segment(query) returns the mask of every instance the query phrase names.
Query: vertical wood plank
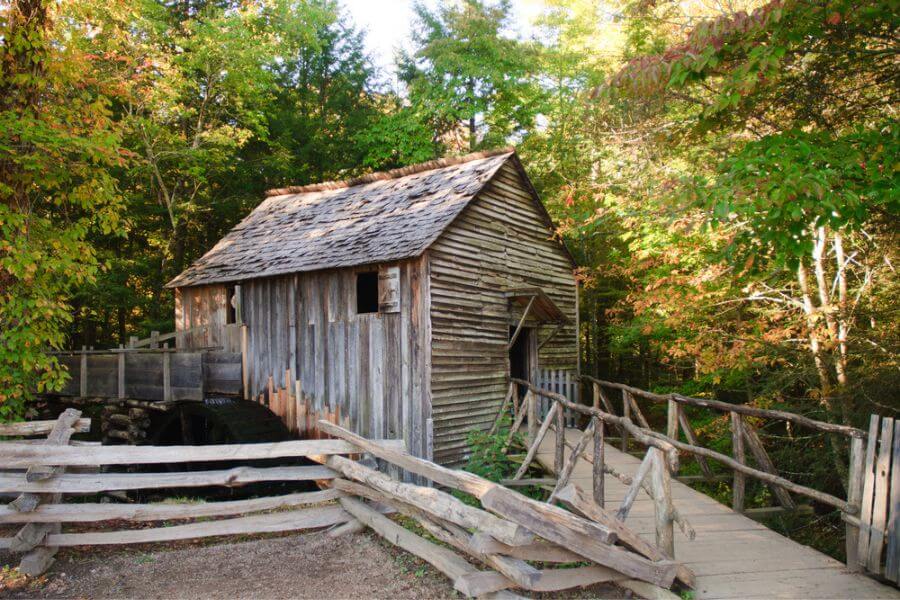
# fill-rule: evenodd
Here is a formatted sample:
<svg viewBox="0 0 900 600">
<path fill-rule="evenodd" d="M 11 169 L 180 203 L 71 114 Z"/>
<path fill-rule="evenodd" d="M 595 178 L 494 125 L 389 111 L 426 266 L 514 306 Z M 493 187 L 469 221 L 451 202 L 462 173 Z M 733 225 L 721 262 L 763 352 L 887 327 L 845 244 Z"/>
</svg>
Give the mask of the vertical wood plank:
<svg viewBox="0 0 900 600">
<path fill-rule="evenodd" d="M 868 551 L 867 568 L 871 573 L 881 573 L 881 560 L 885 538 L 885 528 L 887 524 L 887 517 L 890 476 L 890 462 L 892 457 L 894 420 L 886 417 L 882 419 L 878 458 L 875 470 L 875 489 L 870 538 Z"/>
<path fill-rule="evenodd" d="M 529 443 L 532 443 L 538 431 L 538 416 L 539 414 L 546 418 L 547 413 L 541 412 L 538 408 L 538 394 L 527 394 L 526 397 L 527 404 L 528 434 L 528 439 Z"/>
<path fill-rule="evenodd" d="M 864 474 L 864 455 L 863 440 L 859 438 L 851 438 L 850 453 L 850 463 L 848 471 L 848 495 L 847 500 L 849 504 L 859 507 L 861 503 Z M 859 540 L 859 526 L 847 522 L 845 528 L 845 537 L 846 559 L 847 568 L 852 572 L 858 572 L 860 568 L 857 553 L 857 548 Z"/>
<path fill-rule="evenodd" d="M 247 401 L 250 397 L 249 380 L 249 349 L 248 330 L 247 326 L 242 324 L 240 327 L 241 342 L 240 340 L 241 354 L 241 370 L 242 390 L 243 399 Z"/>
<path fill-rule="evenodd" d="M 168 401 L 172 400 L 171 377 L 171 353 L 168 352 L 169 344 L 165 342 L 164 346 L 164 350 L 162 358 L 163 364 L 163 397 L 164 401 Z"/>
<path fill-rule="evenodd" d="M 860 515 L 860 529 L 858 541 L 857 558 L 860 566 L 865 566 L 867 562 L 873 512 L 873 504 L 875 485 L 875 461 L 880 417 L 874 413 L 870 418 L 870 424 L 868 432 L 868 441 L 863 469 L 864 477 L 863 491 Z"/>
<path fill-rule="evenodd" d="M 668 402 L 667 419 L 667 435 L 669 438 L 676 439 L 678 438 L 678 423 L 679 425 L 678 413 L 680 409 L 680 405 L 674 400 L 670 399 Z"/>
<path fill-rule="evenodd" d="M 86 346 L 82 346 L 80 361 L 80 379 L 79 383 L 80 395 L 83 398 L 87 396 L 87 359 Z"/>
<path fill-rule="evenodd" d="M 666 461 L 661 451 L 656 448 L 649 449 L 653 454 L 653 463 L 650 474 L 650 484 L 654 494 L 656 533 L 656 546 L 671 558 L 675 557 L 674 544 L 674 531 L 673 508 L 671 488 L 671 478 Z"/>
<path fill-rule="evenodd" d="M 119 351 L 117 355 L 117 369 L 118 399 L 125 399 L 125 353 L 123 345 L 119 344 Z"/>
<path fill-rule="evenodd" d="M 593 489 L 593 496 L 594 500 L 601 508 L 605 507 L 604 484 L 604 471 L 605 457 L 604 422 L 597 417 L 592 417 L 594 428 L 592 477 Z"/>
<path fill-rule="evenodd" d="M 889 503 L 889 515 L 887 529 L 888 540 L 884 574 L 887 579 L 896 583 L 900 580 L 900 418 L 894 424 L 891 472 L 891 499 Z M 854 442 L 862 440 L 853 439 Z"/>
<path fill-rule="evenodd" d="M 556 412 L 556 433 L 555 444 L 554 467 L 554 472 L 559 476 L 562 472 L 564 461 L 566 427 L 565 420 L 565 412 L 560 404 Z"/>
<path fill-rule="evenodd" d="M 745 457 L 743 427 L 742 415 L 735 412 L 730 412 L 731 420 L 732 444 L 733 458 L 741 464 L 745 464 Z M 732 505 L 733 511 L 741 513 L 744 511 L 746 477 L 744 473 L 734 471 L 733 478 Z"/>
</svg>

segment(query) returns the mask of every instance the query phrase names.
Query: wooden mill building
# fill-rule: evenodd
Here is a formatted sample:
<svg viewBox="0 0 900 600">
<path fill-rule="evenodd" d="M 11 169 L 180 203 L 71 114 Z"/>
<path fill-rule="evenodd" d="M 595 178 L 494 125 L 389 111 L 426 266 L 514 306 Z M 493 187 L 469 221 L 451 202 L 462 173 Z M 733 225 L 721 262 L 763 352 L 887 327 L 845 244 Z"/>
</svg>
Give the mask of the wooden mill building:
<svg viewBox="0 0 900 600">
<path fill-rule="evenodd" d="M 507 391 L 509 375 L 534 379 L 541 373 L 568 378 L 577 367 L 576 290 L 573 259 L 562 243 L 553 237 L 553 225 L 514 151 L 506 150 L 435 161 L 346 181 L 272 190 L 258 207 L 201 258 L 167 285 L 176 293 L 176 330 L 201 332 L 183 336 L 188 347 L 234 346 L 233 325 L 245 325 L 245 391 L 251 398 L 264 391 L 271 376 L 277 384 L 294 390 L 293 376 L 300 382 L 306 412 L 340 416 L 341 422 L 368 437 L 404 438 L 410 451 L 446 464 L 460 463 L 465 457 L 468 431 L 488 427 Z"/>
</svg>

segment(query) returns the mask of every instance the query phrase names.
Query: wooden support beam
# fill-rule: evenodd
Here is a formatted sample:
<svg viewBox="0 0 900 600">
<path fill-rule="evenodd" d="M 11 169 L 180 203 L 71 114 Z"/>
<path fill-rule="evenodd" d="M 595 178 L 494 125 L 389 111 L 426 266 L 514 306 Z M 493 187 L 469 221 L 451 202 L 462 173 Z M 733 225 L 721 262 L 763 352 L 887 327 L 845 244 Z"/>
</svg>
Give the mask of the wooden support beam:
<svg viewBox="0 0 900 600">
<path fill-rule="evenodd" d="M 515 384 L 510 383 L 507 393 L 496 415 L 488 432 L 488 435 L 494 435 L 502 420 L 504 412 L 506 411 L 510 403 L 515 392 Z"/>
<path fill-rule="evenodd" d="M 864 482 L 859 520 L 859 530 L 857 550 L 857 559 L 859 567 L 865 567 L 867 562 L 872 520 L 872 509 L 875 489 L 874 464 L 875 466 L 880 416 L 873 414 L 870 418 L 870 423 L 865 458 L 863 463 L 864 477 Z M 844 513 L 853 514 L 849 510 Z"/>
<path fill-rule="evenodd" d="M 521 426 L 524 419 L 528 411 L 523 407 L 521 407 L 511 427 L 504 445 L 502 449 L 502 453 L 506 453 L 515 435 Z M 525 397 L 524 402 L 527 406 L 529 399 L 533 396 L 529 390 Z"/>
<path fill-rule="evenodd" d="M 686 438 L 688 443 L 695 446 L 699 445 L 697 436 L 684 409 L 679 404 L 677 413 L 679 422 Z M 701 471 L 708 481 L 713 478 L 713 474 L 705 457 L 696 454 L 692 456 L 697 462 Z M 676 436 L 668 436 L 673 438 Z"/>
<path fill-rule="evenodd" d="M 347 512 L 336 506 L 326 506 L 290 511 L 165 527 L 121 531 L 55 534 L 48 535 L 47 544 L 62 547 L 88 545 L 115 545 L 180 540 L 225 535 L 234 535 L 291 531 L 305 529 L 316 529 L 347 522 L 351 519 Z"/>
<path fill-rule="evenodd" d="M 112 520 L 126 520 L 139 522 L 236 515 L 326 502 L 340 497 L 341 493 L 333 489 L 321 491 L 309 492 L 233 501 L 190 503 L 120 504 L 104 503 L 42 504 L 32 512 L 23 513 L 7 508 L 0 508 L 0 523 L 98 522 Z"/>
<path fill-rule="evenodd" d="M 436 489 L 399 482 L 385 475 L 351 460 L 338 456 L 330 456 L 325 461 L 326 465 L 348 478 L 365 484 L 390 497 L 395 498 L 426 513 L 451 522 L 462 527 L 476 529 L 488 533 L 497 539 L 511 545 L 518 545 L 531 542 L 534 538 L 531 532 L 522 527 L 477 508 L 467 505 L 457 498 Z M 339 490 L 341 484 L 335 483 Z"/>
<path fill-rule="evenodd" d="M 665 459 L 658 449 L 652 448 L 647 450 L 652 457 L 653 465 L 650 472 L 650 485 L 653 490 L 656 528 L 656 545 L 663 553 L 670 557 L 675 558 L 674 537 L 674 521 L 670 474 Z"/>
<path fill-rule="evenodd" d="M 645 429 L 651 429 L 648 421 L 639 406 L 633 395 L 623 391 L 623 398 L 627 397 L 627 401 L 631 412 L 634 415 L 639 426 Z"/>
<path fill-rule="evenodd" d="M 356 447 L 343 440 L 320 439 L 316 440 L 297 440 L 282 442 L 210 445 L 206 446 L 59 446 L 27 444 L 12 442 L 2 446 L 4 465 L 10 467 L 26 467 L 33 464 L 56 465 L 105 465 L 164 464 L 184 462 L 200 462 L 234 460 L 256 460 L 276 458 L 305 457 L 316 455 L 351 454 L 359 452 Z M 402 440 L 385 440 L 385 444 L 402 448 Z"/>
<path fill-rule="evenodd" d="M 673 400 L 669 400 L 667 408 L 667 436 L 674 439 L 678 439 L 679 417 L 679 405 Z"/>
<path fill-rule="evenodd" d="M 33 436 L 46 435 L 50 434 L 57 423 L 57 419 L 51 420 L 30 421 L 0 424 L 0 436 L 9 437 L 21 436 L 26 437 Z M 91 423 L 91 419 L 87 418 L 79 418 L 72 426 L 76 433 L 85 433 L 90 431 Z M 44 440 L 19 440 L 20 443 L 39 442 L 43 445 Z"/>
<path fill-rule="evenodd" d="M 762 470 L 777 476 L 779 474 L 765 449 L 756 429 L 753 425 L 745 420 L 742 424 L 742 428 L 745 442 L 753 455 L 758 467 Z M 780 505 L 789 510 L 796 508 L 796 504 L 793 500 L 788 492 L 782 487 L 768 482 L 768 486 L 774 494 Z"/>
<path fill-rule="evenodd" d="M 852 438 L 850 448 L 850 462 L 848 471 L 847 498 L 849 504 L 859 507 L 861 503 L 864 479 L 864 441 L 859 438 Z M 857 547 L 859 540 L 860 530 L 858 525 L 846 523 L 845 530 L 846 565 L 851 572 L 858 572 L 860 567 L 857 555 Z M 897 472 L 900 473 L 900 464 L 897 464 Z"/>
<path fill-rule="evenodd" d="M 874 474 L 875 482 L 875 488 L 867 563 L 867 571 L 878 574 L 881 570 L 881 559 L 887 526 L 890 476 L 893 441 L 894 419 L 882 416 L 879 450 Z M 860 561 L 864 558 L 860 556 Z"/>
<path fill-rule="evenodd" d="M 648 451 L 639 466 L 632 480 L 631 487 L 627 490 L 626 495 L 617 511 L 616 518 L 621 522 L 625 521 L 646 477 L 653 465 L 653 455 Z"/>
<path fill-rule="evenodd" d="M 531 463 L 539 450 L 540 445 L 553 421 L 558 407 L 557 403 L 553 403 L 539 429 L 534 437 L 523 461 L 513 478 L 515 480 L 521 479 L 527 471 Z"/>
<path fill-rule="evenodd" d="M 458 489 L 479 498 L 486 509 L 506 519 L 519 524 L 547 540 L 565 546 L 583 557 L 621 572 L 626 575 L 664 587 L 669 587 L 676 576 L 677 564 L 669 562 L 653 562 L 611 545 L 617 539 L 614 533 L 597 524 L 581 518 L 561 508 L 533 500 L 474 474 L 450 469 L 400 451 L 377 444 L 334 424 L 321 420 L 317 423 L 322 431 L 355 444 L 361 449 L 411 472 L 427 478 L 438 484 Z"/>
<path fill-rule="evenodd" d="M 557 407 L 556 416 L 556 434 L 554 438 L 555 445 L 554 462 L 554 471 L 557 476 L 561 473 L 563 466 L 566 438 L 565 440 L 566 432 L 564 408 L 555 403 L 552 404 Z"/>
<path fill-rule="evenodd" d="M 80 366 L 79 389 L 79 396 L 83 398 L 87 397 L 87 385 L 88 371 L 86 346 L 83 345 L 80 357 Z"/>
<path fill-rule="evenodd" d="M 511 350 L 521 332 L 527 317 L 538 295 L 533 295 L 530 299 L 514 332 L 507 346 L 507 352 Z"/>
<path fill-rule="evenodd" d="M 163 366 L 163 401 L 172 401 L 171 369 L 171 354 L 168 352 L 164 352 L 162 356 Z M 164 345 L 164 349 L 168 350 L 169 345 L 167 341 Z"/>
<path fill-rule="evenodd" d="M 538 571 L 523 560 L 504 556 L 494 553 L 479 552 L 474 546 L 471 535 L 464 529 L 453 523 L 443 520 L 431 513 L 419 509 L 413 505 L 404 502 L 398 498 L 362 484 L 344 480 L 335 480 L 335 486 L 347 493 L 359 496 L 390 506 L 402 514 L 414 519 L 435 538 L 467 554 L 491 567 L 514 583 L 526 589 L 532 589 L 541 575 Z"/>
<path fill-rule="evenodd" d="M 574 448 L 570 453 L 559 473 L 557 482 L 553 490 L 547 500 L 548 503 L 552 503 L 556 498 L 559 492 L 568 482 L 579 458 L 586 448 L 589 442 L 593 439 L 594 427 L 594 421 L 592 420 L 585 430 Z M 555 402 L 553 407 L 557 406 Z"/>
<path fill-rule="evenodd" d="M 891 495 L 889 502 L 890 518 L 887 524 L 886 534 L 888 538 L 885 563 L 883 574 L 890 581 L 897 583 L 900 579 L 900 513 L 900 475 L 900 419 L 894 419 L 894 439 L 890 487 Z"/>
<path fill-rule="evenodd" d="M 609 527 L 617 533 L 619 543 L 641 554 L 651 560 L 668 560 L 672 558 L 659 548 L 647 542 L 610 513 L 591 500 L 577 485 L 570 483 L 560 491 L 558 498 L 576 512 L 594 521 Z M 680 564 L 677 577 L 681 582 L 690 587 L 694 586 L 695 580 L 693 571 Z"/>
<path fill-rule="evenodd" d="M 552 563 L 567 563 L 580 562 L 584 560 L 581 556 L 557 545 L 544 541 L 535 541 L 529 544 L 517 546 L 511 546 L 503 543 L 484 533 L 475 532 L 472 536 L 472 546 L 478 552 L 484 554 L 501 554 L 529 561 Z"/>
<path fill-rule="evenodd" d="M 227 470 L 211 471 L 198 471 L 178 473 L 125 473 L 71 474 L 58 475 L 50 480 L 35 482 L 26 482 L 21 475 L 9 474 L 0 474 L 0 492 L 16 492 L 90 494 L 114 490 L 153 489 L 217 486 L 233 487 L 261 481 L 308 481 L 334 479 L 335 473 L 330 469 L 319 466 L 303 466 L 299 467 L 275 467 L 265 468 L 239 467 Z"/>
<path fill-rule="evenodd" d="M 604 471 L 605 459 L 604 423 L 597 417 L 592 417 L 592 421 L 594 426 L 592 476 L 592 488 L 594 501 L 602 508 L 605 507 L 604 479 L 605 475 Z"/>
<path fill-rule="evenodd" d="M 527 391 L 525 404 L 527 409 L 528 433 L 528 440 L 534 440 L 539 427 L 539 419 L 538 400 L 537 396 Z M 548 422 L 546 416 L 543 422 Z M 552 424 L 552 419 L 549 420 Z"/>
<path fill-rule="evenodd" d="M 119 348 L 120 351 L 117 356 L 117 395 L 119 399 L 124 399 L 126 395 L 125 390 L 125 358 L 124 347 L 120 343 Z"/>
<path fill-rule="evenodd" d="M 732 453 L 735 461 L 742 465 L 745 464 L 744 440 L 743 427 L 743 418 L 739 413 L 731 412 Z M 732 501 L 732 510 L 739 513 L 744 511 L 746 475 L 742 472 L 735 469 L 733 476 Z"/>
</svg>

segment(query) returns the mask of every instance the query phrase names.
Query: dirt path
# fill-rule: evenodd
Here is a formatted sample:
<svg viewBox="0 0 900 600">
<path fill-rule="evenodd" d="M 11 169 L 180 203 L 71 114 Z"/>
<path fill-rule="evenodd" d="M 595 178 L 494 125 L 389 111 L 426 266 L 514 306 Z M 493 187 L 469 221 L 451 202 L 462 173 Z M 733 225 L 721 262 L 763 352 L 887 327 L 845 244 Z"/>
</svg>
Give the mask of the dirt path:
<svg viewBox="0 0 900 600">
<path fill-rule="evenodd" d="M 447 579 L 425 563 L 368 532 L 334 539 L 321 532 L 236 542 L 213 543 L 209 539 L 197 544 L 179 543 L 173 550 L 154 545 L 139 547 L 106 547 L 62 550 L 53 568 L 43 577 L 31 581 L 8 569 L 0 570 L 0 598 L 28 599 L 47 598 L 85 599 L 118 598 L 141 599 L 245 599 L 310 598 L 349 599 L 364 598 L 409 599 L 460 598 Z M 622 589 L 601 584 L 560 594 L 527 594 L 533 598 L 627 598 Z M 16 565 L 15 558 L 0 550 L 0 565 Z"/>
<path fill-rule="evenodd" d="M 133 598 L 137 599 L 224 598 L 447 598 L 457 596 L 448 581 L 429 568 L 423 568 L 405 554 L 394 554 L 366 533 L 331 540 L 323 532 L 285 537 L 150 552 L 120 549 L 110 552 L 70 551 L 62 555 L 44 581 L 16 586 L 14 577 L 7 577 L 13 585 L 0 590 L 0 598 Z M 0 555 L 0 563 L 7 563 L 6 556 Z"/>
</svg>

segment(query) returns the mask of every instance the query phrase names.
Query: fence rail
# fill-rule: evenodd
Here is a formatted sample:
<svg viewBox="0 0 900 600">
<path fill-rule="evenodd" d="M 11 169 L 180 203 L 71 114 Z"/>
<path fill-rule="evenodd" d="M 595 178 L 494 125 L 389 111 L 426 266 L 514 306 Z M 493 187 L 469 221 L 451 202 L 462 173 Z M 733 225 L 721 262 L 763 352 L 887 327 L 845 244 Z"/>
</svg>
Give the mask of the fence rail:
<svg viewBox="0 0 900 600">
<path fill-rule="evenodd" d="M 575 462 L 593 440 L 594 452 L 594 501 L 602 506 L 604 472 L 609 472 L 603 464 L 604 431 L 608 426 L 617 429 L 622 450 L 627 452 L 629 436 L 648 449 L 641 467 L 630 481 L 632 488 L 619 510 L 621 516 L 627 515 L 629 503 L 642 485 L 653 495 L 664 489 L 667 478 L 678 474 L 681 452 L 690 455 L 697 461 L 704 478 L 714 479 L 707 460 L 719 462 L 733 471 L 732 508 L 737 512 L 745 512 L 744 493 L 747 476 L 768 484 L 782 509 L 797 508 L 792 493 L 838 509 L 847 523 L 847 562 L 852 570 L 867 569 L 897 582 L 900 575 L 900 444 L 891 445 L 892 436 L 900 436 L 900 423 L 886 418 L 881 423 L 881 437 L 878 443 L 878 417 L 874 415 L 869 433 L 852 427 L 817 421 L 801 415 L 672 394 L 656 394 L 618 383 L 583 377 L 593 391 L 592 406 L 573 403 L 567 398 L 522 380 L 513 379 L 511 385 L 527 388 L 528 394 L 551 399 L 556 406 L 590 417 L 590 422 L 577 445 L 573 446 L 557 435 L 555 470 L 558 477 L 551 499 L 571 495 L 563 491 Z M 825 432 L 849 437 L 851 450 L 847 500 L 791 481 L 778 473 L 757 432 L 746 416 L 781 420 Z M 684 404 L 728 413 L 731 422 L 733 457 L 701 446 L 684 410 Z M 561 413 L 551 408 L 544 422 L 529 415 L 528 424 L 532 444 L 516 478 L 521 477 L 550 426 L 563 431 L 562 423 L 549 424 Z M 667 403 L 667 425 L 665 433 L 653 431 L 635 397 Z M 667 547 L 672 523 L 678 523 L 677 511 L 663 502 L 659 505 L 657 537 L 663 547 Z M 611 388 L 622 392 L 620 415 L 605 390 Z M 513 422 L 513 430 L 518 429 L 525 420 L 526 407 Z M 569 460 L 563 464 L 564 444 L 573 449 Z M 748 465 L 748 453 L 756 462 L 756 467 Z M 659 473 L 659 464 L 666 464 L 666 473 Z M 674 517 L 667 523 L 664 516 L 668 512 Z M 863 446 L 867 438 L 868 446 L 864 457 Z M 687 442 L 678 439 L 682 433 Z"/>
<path fill-rule="evenodd" d="M 42 445 L 15 441 L 0 443 L 0 464 L 26 470 L 0 474 L 0 490 L 16 490 L 19 498 L 0 510 L 0 523 L 22 525 L 16 536 L 0 539 L 0 547 L 25 554 L 19 567 L 28 574 L 38 574 L 50 566 L 57 548 L 67 546 L 145 543 L 227 535 L 332 528 L 329 534 L 334 536 L 368 527 L 396 545 L 422 558 L 450 577 L 459 592 L 474 597 L 514 588 L 536 591 L 555 591 L 612 580 L 644 596 L 663 597 L 676 579 L 689 585 L 693 577 L 689 570 L 666 557 L 649 544 L 635 545 L 636 535 L 575 490 L 573 503 L 582 503 L 576 512 L 536 501 L 470 473 L 454 471 L 406 453 L 400 441 L 368 440 L 323 419 L 316 428 L 334 438 L 271 443 L 206 446 L 137 447 L 72 446 L 70 436 L 88 426 L 76 410 L 69 409 L 54 423 Z M 89 495 L 104 490 L 147 489 L 237 485 L 268 480 L 317 480 L 323 490 L 224 502 L 105 504 L 93 502 L 63 503 L 63 494 Z M 242 467 L 215 470 L 154 473 L 69 473 L 67 469 L 103 465 L 196 463 L 285 457 L 306 457 L 318 464 L 312 466 Z M 401 470 L 472 495 L 481 503 L 475 507 L 440 489 L 412 484 L 391 475 Z M 145 522 L 209 518 L 213 520 L 147 528 L 110 530 L 110 520 Z M 400 512 L 446 546 L 438 546 L 385 516 L 384 511 Z M 47 422 L 6 428 L 8 432 L 27 434 L 48 432 Z M 577 569 L 535 568 L 525 560 L 549 563 L 587 562 Z M 63 532 L 63 523 L 98 523 L 99 531 Z M 386 463 L 388 473 L 378 471 L 356 459 L 366 453 Z"/>
</svg>

